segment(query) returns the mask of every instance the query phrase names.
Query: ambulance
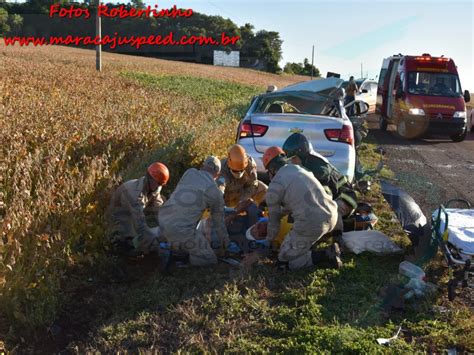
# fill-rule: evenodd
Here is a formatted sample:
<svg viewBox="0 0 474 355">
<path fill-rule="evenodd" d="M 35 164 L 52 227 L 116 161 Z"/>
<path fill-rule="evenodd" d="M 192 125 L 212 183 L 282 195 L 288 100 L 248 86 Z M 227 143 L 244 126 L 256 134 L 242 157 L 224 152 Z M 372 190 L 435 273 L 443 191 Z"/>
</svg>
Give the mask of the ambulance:
<svg viewBox="0 0 474 355">
<path fill-rule="evenodd" d="M 379 125 L 381 130 L 385 131 L 388 124 L 395 125 L 397 133 L 404 138 L 411 139 L 427 135 L 440 135 L 450 137 L 452 141 L 459 142 L 464 140 L 469 129 L 466 111 L 466 103 L 470 101 L 469 91 L 462 92 L 456 66 L 453 60 L 444 56 L 438 57 L 433 57 L 429 54 L 423 54 L 419 56 L 403 55 L 399 54 L 384 59 L 378 81 L 376 112 L 379 116 Z"/>
</svg>

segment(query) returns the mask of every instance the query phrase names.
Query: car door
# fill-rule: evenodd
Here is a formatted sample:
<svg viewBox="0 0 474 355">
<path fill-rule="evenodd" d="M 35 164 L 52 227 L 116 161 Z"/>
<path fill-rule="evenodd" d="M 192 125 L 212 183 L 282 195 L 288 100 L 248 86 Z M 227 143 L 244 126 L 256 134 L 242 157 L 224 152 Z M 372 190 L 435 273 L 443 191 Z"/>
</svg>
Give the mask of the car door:
<svg viewBox="0 0 474 355">
<path fill-rule="evenodd" d="M 394 97 L 394 89 L 399 66 L 400 60 L 399 58 L 395 58 L 390 61 L 386 75 L 385 83 L 387 84 L 386 90 L 384 86 L 384 97 L 385 111 L 382 111 L 382 115 L 392 121 L 392 114 L 395 95 Z"/>
<path fill-rule="evenodd" d="M 377 86 L 375 86 L 375 90 L 372 86 L 373 82 L 371 81 L 367 81 L 363 82 L 356 97 L 357 100 L 361 100 L 365 102 L 369 105 L 369 112 L 373 112 L 375 109 L 376 98 Z"/>
<path fill-rule="evenodd" d="M 404 89 L 404 82 L 405 72 L 400 72 L 396 74 L 396 75 L 393 93 L 392 117 L 397 126 L 399 121 L 400 122 L 405 115 L 405 104 L 404 99 L 401 95 Z"/>
<path fill-rule="evenodd" d="M 375 112 L 376 101 L 377 99 L 377 94 L 378 84 L 375 82 L 371 82 L 368 84 L 369 90 L 368 88 L 369 97 L 368 95 L 368 100 L 366 101 L 369 105 L 369 112 L 373 113 L 374 112 Z"/>
</svg>

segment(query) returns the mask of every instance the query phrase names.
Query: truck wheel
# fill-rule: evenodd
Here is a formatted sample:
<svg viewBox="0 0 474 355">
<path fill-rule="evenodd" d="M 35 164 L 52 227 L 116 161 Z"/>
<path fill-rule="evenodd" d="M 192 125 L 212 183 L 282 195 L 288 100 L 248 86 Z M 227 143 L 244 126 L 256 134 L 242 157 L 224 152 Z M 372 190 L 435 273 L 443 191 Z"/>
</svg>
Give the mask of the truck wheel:
<svg viewBox="0 0 474 355">
<path fill-rule="evenodd" d="M 396 131 L 398 136 L 405 139 L 411 140 L 416 138 L 420 136 L 420 134 L 416 131 L 415 133 L 412 129 L 410 125 L 406 120 L 403 119 L 398 122 L 396 127 L 397 131 Z"/>
<path fill-rule="evenodd" d="M 396 131 L 398 136 L 405 139 L 412 140 L 422 137 L 425 134 L 428 127 L 429 121 L 425 120 L 418 122 L 414 122 L 408 118 L 403 117 L 398 120 L 396 124 Z"/>
<path fill-rule="evenodd" d="M 380 116 L 379 119 L 379 127 L 380 131 L 381 131 L 385 132 L 387 129 L 387 125 L 388 127 L 387 121 L 382 117 L 384 116 Z"/>
<path fill-rule="evenodd" d="M 463 132 L 459 134 L 451 135 L 450 137 L 453 142 L 460 142 L 464 141 L 467 135 L 467 127 Z"/>
</svg>

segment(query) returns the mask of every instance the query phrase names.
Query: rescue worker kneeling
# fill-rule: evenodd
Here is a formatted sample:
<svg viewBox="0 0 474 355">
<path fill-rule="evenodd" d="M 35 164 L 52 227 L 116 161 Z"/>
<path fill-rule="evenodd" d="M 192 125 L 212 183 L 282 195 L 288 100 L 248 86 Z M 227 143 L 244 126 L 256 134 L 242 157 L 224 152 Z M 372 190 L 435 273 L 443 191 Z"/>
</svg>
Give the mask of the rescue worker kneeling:
<svg viewBox="0 0 474 355">
<path fill-rule="evenodd" d="M 325 187 L 329 189 L 338 206 L 339 219 L 338 222 L 338 229 L 342 230 L 342 219 L 347 217 L 352 214 L 354 210 L 358 207 L 356 194 L 346 177 L 339 172 L 327 159 L 311 149 L 308 139 L 303 135 L 299 133 L 294 133 L 287 138 L 283 145 L 283 149 L 287 156 L 293 164 L 300 165 L 312 172 L 316 179 Z"/>
<path fill-rule="evenodd" d="M 257 179 L 257 167 L 253 158 L 249 156 L 241 145 L 236 144 L 231 146 L 228 152 L 228 157 L 221 161 L 221 175 L 217 182 L 220 187 L 224 189 L 224 194 L 225 206 L 235 208 L 238 213 L 246 209 L 252 202 L 258 206 L 264 199 L 266 191 L 268 187 L 262 182 Z"/>
<path fill-rule="evenodd" d="M 147 169 L 146 175 L 138 179 L 128 181 L 122 184 L 113 194 L 109 208 L 109 214 L 111 222 L 111 242 L 115 250 L 121 254 L 131 255 L 147 254 L 152 251 L 157 251 L 159 247 L 159 228 L 149 228 L 146 221 L 146 214 L 150 213 L 157 221 L 159 208 L 163 204 L 164 199 L 161 195 L 161 188 L 169 181 L 169 172 L 167 167 L 159 161 L 150 165 Z"/>
<path fill-rule="evenodd" d="M 312 173 L 297 165 L 288 164 L 283 150 L 278 147 L 270 147 L 265 152 L 263 158 L 263 164 L 269 175 L 270 182 L 266 197 L 269 215 L 266 243 L 270 244 L 277 236 L 280 230 L 280 222 L 283 214 L 291 214 L 294 222 L 292 228 L 282 243 L 278 256 L 279 264 L 291 270 L 311 266 L 318 263 L 322 253 L 318 251 L 311 251 L 312 246 L 324 235 L 332 231 L 336 225 L 338 217 L 337 205 Z M 334 263 L 337 268 L 341 266 L 339 246 L 335 243 L 332 247 Z"/>
<path fill-rule="evenodd" d="M 178 249 L 189 253 L 189 264 L 198 266 L 217 263 L 217 257 L 213 249 L 225 250 L 229 242 L 228 235 L 224 221 L 224 201 L 222 191 L 217 187 L 215 180 L 219 175 L 221 167 L 220 161 L 216 157 L 210 156 L 204 162 L 200 170 L 193 168 L 187 170 L 184 174 L 167 202 L 160 208 L 159 219 L 160 229 L 172 250 Z M 212 226 L 216 233 L 219 240 L 219 245 L 212 243 L 205 237 L 203 229 L 198 225 L 205 209 L 210 209 Z"/>
</svg>

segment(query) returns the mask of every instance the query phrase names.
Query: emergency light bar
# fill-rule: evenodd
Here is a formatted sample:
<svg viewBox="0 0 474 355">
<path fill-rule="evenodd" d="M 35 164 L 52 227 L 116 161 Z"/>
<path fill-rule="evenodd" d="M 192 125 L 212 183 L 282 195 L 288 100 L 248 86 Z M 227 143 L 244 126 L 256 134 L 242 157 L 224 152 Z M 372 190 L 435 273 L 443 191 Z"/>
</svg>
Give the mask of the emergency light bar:
<svg viewBox="0 0 474 355">
<path fill-rule="evenodd" d="M 438 58 L 433 58 L 430 56 L 423 56 L 421 57 L 416 57 L 415 60 L 418 61 L 434 61 L 443 62 L 447 62 L 451 59 L 449 58 L 442 57 Z"/>
</svg>

